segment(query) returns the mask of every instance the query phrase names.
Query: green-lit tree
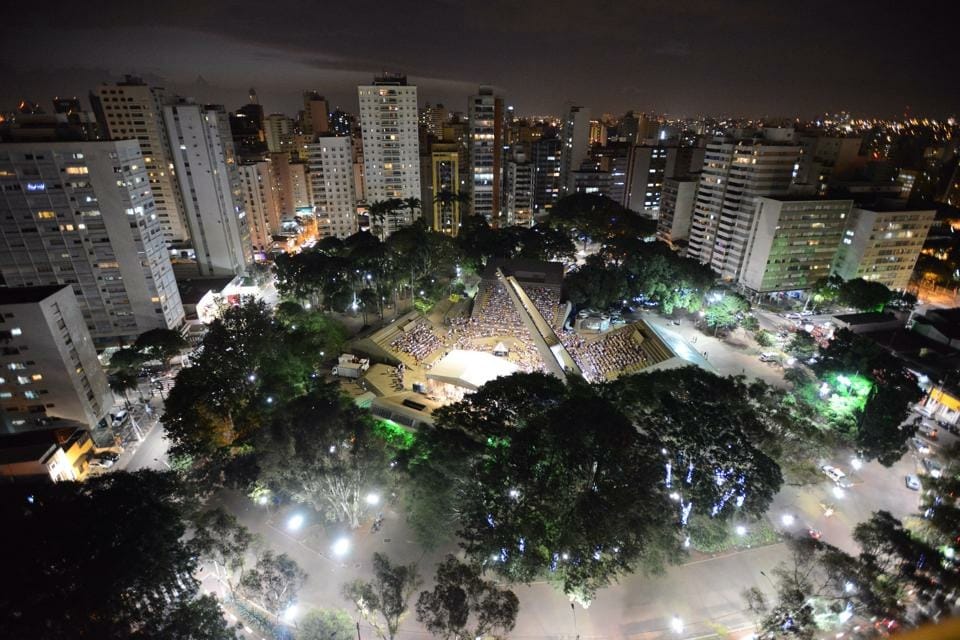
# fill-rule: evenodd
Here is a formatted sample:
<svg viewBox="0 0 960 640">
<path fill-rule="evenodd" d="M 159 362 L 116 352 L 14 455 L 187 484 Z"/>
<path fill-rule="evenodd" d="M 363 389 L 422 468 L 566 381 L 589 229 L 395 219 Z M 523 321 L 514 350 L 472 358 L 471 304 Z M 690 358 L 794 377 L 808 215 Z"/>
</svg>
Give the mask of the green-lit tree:
<svg viewBox="0 0 960 640">
<path fill-rule="evenodd" d="M 180 333 L 174 330 L 157 328 L 149 330 L 138 336 L 133 347 L 150 359 L 159 359 L 167 366 L 170 360 L 184 350 L 189 345 Z"/>
</svg>

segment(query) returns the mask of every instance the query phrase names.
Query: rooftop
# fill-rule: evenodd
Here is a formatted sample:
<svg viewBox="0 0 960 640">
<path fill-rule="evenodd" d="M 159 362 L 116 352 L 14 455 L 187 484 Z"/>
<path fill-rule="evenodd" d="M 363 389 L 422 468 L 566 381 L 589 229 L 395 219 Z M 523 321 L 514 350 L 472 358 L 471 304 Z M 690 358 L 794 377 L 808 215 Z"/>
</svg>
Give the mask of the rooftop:
<svg viewBox="0 0 960 640">
<path fill-rule="evenodd" d="M 483 280 L 496 280 L 496 273 L 499 268 L 505 277 L 513 276 L 520 284 L 532 283 L 558 286 L 562 285 L 564 271 L 562 263 L 542 261 L 527 259 L 509 259 L 493 258 L 488 263 L 482 275 Z"/>
</svg>

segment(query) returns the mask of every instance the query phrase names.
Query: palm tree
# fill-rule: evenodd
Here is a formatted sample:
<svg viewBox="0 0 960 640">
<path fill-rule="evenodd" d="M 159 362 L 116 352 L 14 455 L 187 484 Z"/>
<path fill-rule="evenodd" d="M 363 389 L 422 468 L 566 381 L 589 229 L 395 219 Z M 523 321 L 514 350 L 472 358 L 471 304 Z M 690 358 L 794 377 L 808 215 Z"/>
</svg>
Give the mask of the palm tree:
<svg viewBox="0 0 960 640">
<path fill-rule="evenodd" d="M 454 207 L 468 205 L 470 201 L 469 193 L 464 191 L 454 192 L 446 187 L 435 196 L 434 201 L 441 205 L 441 219 L 439 222 L 440 231 L 456 237 L 458 230 L 453 227 L 453 215 Z M 449 221 L 450 227 L 449 233 L 444 227 L 445 221 Z"/>
<path fill-rule="evenodd" d="M 422 204 L 420 199 L 415 197 L 410 197 L 403 199 L 403 206 L 410 211 L 410 221 L 412 222 L 417 219 L 416 212 L 420 210 Z"/>
<path fill-rule="evenodd" d="M 377 201 L 370 204 L 368 208 L 368 214 L 372 231 L 375 221 L 381 243 L 384 239 L 385 224 L 388 212 L 388 201 Z"/>
<path fill-rule="evenodd" d="M 113 392 L 121 395 L 125 402 L 128 412 L 131 408 L 128 392 L 133 389 L 138 389 L 138 379 L 135 373 L 125 369 L 116 372 L 110 376 L 109 385 Z"/>
</svg>

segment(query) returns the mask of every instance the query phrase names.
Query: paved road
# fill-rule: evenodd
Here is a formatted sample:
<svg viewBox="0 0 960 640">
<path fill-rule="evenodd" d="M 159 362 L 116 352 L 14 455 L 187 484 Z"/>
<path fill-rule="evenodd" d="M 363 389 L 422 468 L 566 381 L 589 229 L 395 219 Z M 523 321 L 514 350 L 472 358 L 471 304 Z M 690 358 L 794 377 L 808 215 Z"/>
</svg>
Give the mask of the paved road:
<svg viewBox="0 0 960 640">
<path fill-rule="evenodd" d="M 133 472 L 142 469 L 165 470 L 170 468 L 166 458 L 169 443 L 165 436 L 162 424 L 157 423 L 146 435 L 143 441 L 137 445 L 136 449 L 125 466 L 125 470 Z"/>
</svg>

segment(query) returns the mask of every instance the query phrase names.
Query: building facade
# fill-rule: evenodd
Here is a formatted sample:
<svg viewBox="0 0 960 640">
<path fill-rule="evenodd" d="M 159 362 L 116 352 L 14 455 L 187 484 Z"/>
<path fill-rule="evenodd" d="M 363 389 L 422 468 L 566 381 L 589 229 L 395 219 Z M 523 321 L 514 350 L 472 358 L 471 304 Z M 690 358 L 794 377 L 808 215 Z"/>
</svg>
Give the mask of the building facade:
<svg viewBox="0 0 960 640">
<path fill-rule="evenodd" d="M 272 236 L 280 231 L 280 209 L 274 182 L 272 164 L 268 159 L 253 162 L 241 163 L 238 168 L 242 186 L 244 203 L 247 214 L 251 243 L 255 253 L 265 254 L 270 250 L 273 243 Z"/>
<path fill-rule="evenodd" d="M 151 328 L 176 328 L 182 323 L 184 314 L 139 145 L 135 140 L 108 142 L 46 142 L 0 144 L 0 275 L 4 284 L 10 287 L 69 284 L 73 287 L 82 315 L 98 347 L 132 339 Z"/>
<path fill-rule="evenodd" d="M 137 78 L 129 76 L 121 83 L 100 85 L 92 95 L 98 105 L 97 111 L 102 120 L 101 127 L 111 140 L 136 140 L 140 146 L 164 239 L 169 244 L 186 243 L 189 239 L 189 231 L 184 214 L 170 149 L 170 143 L 163 116 L 163 108 L 168 98 L 163 88 L 149 86 Z"/>
<path fill-rule="evenodd" d="M 392 199 L 420 198 L 421 192 L 418 129 L 417 86 L 408 85 L 405 76 L 385 75 L 374 80 L 373 84 L 358 87 L 365 182 L 364 186 L 366 201 L 370 203 Z M 384 231 L 387 235 L 414 221 L 410 209 L 402 208 L 384 222 Z"/>
<path fill-rule="evenodd" d="M 237 166 L 227 114 L 222 107 L 197 105 L 183 100 L 165 107 L 164 115 L 173 148 L 174 161 L 200 275 L 205 276 L 237 275 L 243 273 L 252 261 L 252 248 L 244 203 L 243 190 Z"/>
<path fill-rule="evenodd" d="M 544 213 L 553 207 L 561 195 L 561 180 L 562 162 L 561 158 L 562 144 L 560 138 L 542 138 L 530 143 L 530 159 L 533 166 L 534 175 L 533 198 L 533 210 L 534 216 Z"/>
<path fill-rule="evenodd" d="M 535 170 L 533 164 L 522 150 L 517 150 L 511 159 L 507 162 L 504 183 L 505 199 L 505 216 L 507 225 L 528 227 L 533 225 L 534 178 Z"/>
<path fill-rule="evenodd" d="M 675 248 L 682 242 L 684 246 L 689 236 L 697 187 L 699 179 L 695 177 L 686 178 L 668 178 L 664 179 L 660 201 L 659 215 L 657 219 L 657 237 Z"/>
<path fill-rule="evenodd" d="M 842 239 L 846 221 L 854 204 L 852 200 L 798 199 L 760 197 L 756 203 L 757 210 L 739 283 L 752 293 L 762 294 L 810 289 L 820 279 L 828 276 Z"/>
<path fill-rule="evenodd" d="M 431 203 L 423 204 L 432 210 L 431 225 L 434 231 L 453 236 L 457 236 L 461 222 L 462 202 L 457 196 L 461 190 L 461 177 L 460 160 L 461 156 L 457 143 L 433 143 L 431 151 L 431 188 L 428 193 Z"/>
<path fill-rule="evenodd" d="M 483 216 L 490 224 L 500 225 L 504 135 L 504 113 L 502 97 L 494 95 L 492 88 L 481 87 L 478 94 L 471 96 L 468 101 L 468 159 L 470 170 L 471 215 Z"/>
<path fill-rule="evenodd" d="M 49 416 L 74 421 L 94 429 L 106 418 L 113 404 L 113 396 L 106 376 L 97 357 L 96 349 L 71 286 L 64 285 L 0 289 L 0 404 L 3 426 L 8 433 L 44 427 L 42 418 Z"/>
<path fill-rule="evenodd" d="M 736 142 L 720 141 L 708 144 L 695 202 L 687 251 L 687 255 L 707 264 L 724 279 L 735 282 L 739 279 L 756 211 L 757 197 L 783 195 L 789 190 L 799 152 L 799 147 L 756 140 L 741 140 Z"/>
<path fill-rule="evenodd" d="M 854 208 L 848 218 L 842 241 L 834 263 L 834 272 L 847 280 L 857 278 L 880 282 L 892 290 L 904 290 L 908 285 L 924 242 L 935 217 L 935 210 L 916 211 L 896 209 L 884 210 L 878 206 L 872 209 Z"/>
<path fill-rule="evenodd" d="M 590 109 L 582 106 L 567 104 L 565 109 L 560 131 L 560 138 L 562 142 L 561 163 L 561 188 L 564 194 L 573 193 L 576 189 L 574 179 L 574 173 L 578 171 L 583 161 L 588 158 L 590 147 L 589 141 L 590 127 Z"/>
<path fill-rule="evenodd" d="M 292 119 L 280 113 L 274 113 L 268 115 L 265 119 L 263 125 L 265 138 L 267 149 L 270 153 L 291 153 L 293 149 L 294 123 Z"/>
<path fill-rule="evenodd" d="M 317 218 L 318 229 L 320 237 L 329 237 L 346 238 L 358 231 L 357 206 L 354 188 L 352 143 L 350 137 L 336 137 L 329 136 L 318 138 L 316 142 L 307 145 L 309 181 L 313 207 Z"/>
</svg>

